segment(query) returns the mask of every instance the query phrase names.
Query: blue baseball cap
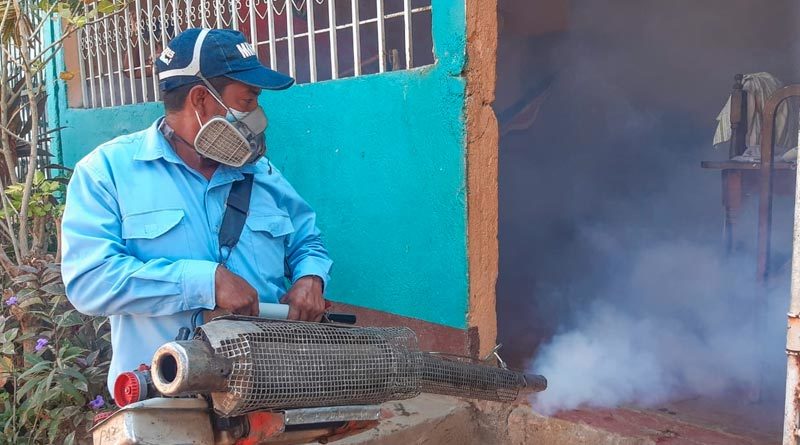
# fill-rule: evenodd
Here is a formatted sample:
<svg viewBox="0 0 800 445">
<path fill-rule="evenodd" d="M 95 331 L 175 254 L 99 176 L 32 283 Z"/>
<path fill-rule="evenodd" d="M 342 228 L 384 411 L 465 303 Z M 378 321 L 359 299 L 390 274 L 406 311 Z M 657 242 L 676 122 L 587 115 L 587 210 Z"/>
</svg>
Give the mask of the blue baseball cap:
<svg viewBox="0 0 800 445">
<path fill-rule="evenodd" d="M 254 87 L 271 90 L 281 90 L 290 87 L 294 82 L 293 78 L 263 66 L 258 59 L 256 51 L 241 32 L 223 29 L 191 28 L 184 31 L 171 40 L 169 44 L 155 62 L 161 91 L 168 91 L 184 85 L 197 83 L 201 78 L 210 79 L 214 77 L 224 76 Z"/>
</svg>

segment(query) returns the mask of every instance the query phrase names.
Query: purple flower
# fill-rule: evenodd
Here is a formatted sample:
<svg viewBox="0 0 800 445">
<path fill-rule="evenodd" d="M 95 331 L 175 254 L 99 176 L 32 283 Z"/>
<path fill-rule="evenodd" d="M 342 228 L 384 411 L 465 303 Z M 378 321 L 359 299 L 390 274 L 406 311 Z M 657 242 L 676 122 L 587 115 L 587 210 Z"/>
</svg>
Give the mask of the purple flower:
<svg viewBox="0 0 800 445">
<path fill-rule="evenodd" d="M 13 297 L 8 298 L 5 303 L 8 306 L 12 306 L 17 304 L 18 302 L 18 298 L 15 296 L 11 296 Z"/>
<path fill-rule="evenodd" d="M 97 394 L 96 398 L 88 403 L 88 406 L 94 410 L 98 410 L 104 407 L 105 406 L 105 402 L 102 396 Z"/>
<path fill-rule="evenodd" d="M 36 351 L 40 351 L 46 347 L 49 342 L 46 338 L 39 338 L 37 341 L 35 348 Z"/>
</svg>

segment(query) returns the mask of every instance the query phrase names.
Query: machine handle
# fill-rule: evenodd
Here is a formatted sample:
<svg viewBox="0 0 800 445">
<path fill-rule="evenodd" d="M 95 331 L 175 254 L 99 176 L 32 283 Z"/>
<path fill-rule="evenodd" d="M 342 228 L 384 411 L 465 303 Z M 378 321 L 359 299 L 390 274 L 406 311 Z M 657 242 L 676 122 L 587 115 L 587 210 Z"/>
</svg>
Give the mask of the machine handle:
<svg viewBox="0 0 800 445">
<path fill-rule="evenodd" d="M 259 303 L 259 317 L 280 320 L 286 320 L 288 317 L 289 309 L 289 305 L 276 303 Z"/>
<path fill-rule="evenodd" d="M 277 320 L 286 320 L 288 317 L 289 309 L 289 305 L 276 303 L 259 303 L 259 317 Z M 326 311 L 323 317 L 323 322 L 339 323 L 346 324 L 356 324 L 356 316 L 352 314 L 332 313 Z"/>
</svg>

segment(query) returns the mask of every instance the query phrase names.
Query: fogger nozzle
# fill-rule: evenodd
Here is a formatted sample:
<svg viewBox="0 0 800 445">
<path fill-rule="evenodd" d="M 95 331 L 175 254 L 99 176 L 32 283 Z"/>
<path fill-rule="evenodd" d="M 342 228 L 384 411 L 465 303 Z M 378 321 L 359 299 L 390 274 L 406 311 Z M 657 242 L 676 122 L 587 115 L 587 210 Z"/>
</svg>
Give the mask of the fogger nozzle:
<svg viewBox="0 0 800 445">
<path fill-rule="evenodd" d="M 154 355 L 151 372 L 154 386 L 165 396 L 174 396 L 215 391 L 221 391 L 227 389 L 227 378 L 231 372 L 231 365 L 229 361 L 215 353 L 207 343 L 200 341 L 188 340 L 167 343 L 160 347 Z"/>
<path fill-rule="evenodd" d="M 526 388 L 538 392 L 546 390 L 548 385 L 547 379 L 543 375 L 529 374 L 524 374 L 524 379 L 526 384 Z"/>
</svg>

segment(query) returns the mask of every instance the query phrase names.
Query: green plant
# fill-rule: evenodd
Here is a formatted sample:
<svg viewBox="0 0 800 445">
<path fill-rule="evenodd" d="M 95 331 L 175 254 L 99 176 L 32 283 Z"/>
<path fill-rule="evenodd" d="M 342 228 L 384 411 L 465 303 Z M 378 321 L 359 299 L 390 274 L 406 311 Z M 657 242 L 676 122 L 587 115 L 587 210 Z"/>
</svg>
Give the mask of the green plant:
<svg viewBox="0 0 800 445">
<path fill-rule="evenodd" d="M 79 443 L 85 440 L 96 409 L 101 408 L 99 400 L 109 400 L 106 388 L 106 382 L 110 353 L 109 332 L 106 319 L 87 317 L 77 312 L 66 299 L 58 265 L 51 262 L 53 256 L 32 261 L 23 267 L 25 273 L 14 278 L 11 286 L 4 291 L 3 306 L 0 317 L 0 383 L 4 384 L 6 391 L 0 391 L 0 444 Z"/>
<path fill-rule="evenodd" d="M 60 240 L 60 219 L 63 213 L 63 204 L 59 202 L 58 197 L 63 195 L 65 188 L 62 180 L 48 180 L 42 171 L 35 171 L 33 178 L 27 211 L 25 218 L 32 222 L 30 231 L 31 249 L 30 253 L 37 255 L 47 252 L 55 252 L 55 257 L 60 258 L 59 244 Z M 4 236 L 6 241 L 13 240 L 15 222 L 22 218 L 20 214 L 25 193 L 25 186 L 20 182 L 7 187 L 5 192 L 7 203 L 4 209 L 0 209 L 0 217 L 6 224 L 0 224 L 0 231 Z M 9 242 L 4 244 L 13 247 L 13 243 Z"/>
<path fill-rule="evenodd" d="M 123 10 L 126 2 L 118 0 L 63 0 L 51 2 L 47 0 L 0 0 L 0 155 L 0 184 L 3 190 L 21 185 L 16 191 L 19 196 L 15 219 L 9 207 L 8 199 L 2 199 L 0 206 L 5 211 L 6 235 L 3 246 L 9 249 L 0 249 L 0 264 L 13 276 L 13 264 L 21 264 L 28 255 L 40 253 L 44 242 L 41 237 L 41 224 L 37 227 L 37 213 L 28 211 L 35 203 L 36 175 L 52 166 L 42 164 L 49 156 L 46 145 L 56 128 L 49 128 L 44 111 L 46 93 L 45 72 L 62 48 L 64 41 L 85 25 Z M 61 34 L 53 35 L 49 26 L 54 21 L 61 24 Z M 85 4 L 95 4 L 91 8 Z"/>
<path fill-rule="evenodd" d="M 53 170 L 47 147 L 50 135 L 59 129 L 49 127 L 44 111 L 46 92 L 44 75 L 66 40 L 77 30 L 104 15 L 117 13 L 126 2 L 118 0 L 0 0 L 0 289 L 0 444 L 78 443 L 85 440 L 94 412 L 100 405 L 98 396 L 108 399 L 105 384 L 110 354 L 107 321 L 80 315 L 66 299 L 58 264 L 60 260 L 59 231 L 63 208 L 58 198 L 63 195 L 65 178 L 48 179 L 45 173 Z M 51 23 L 61 23 L 61 34 L 50 35 Z"/>
</svg>

